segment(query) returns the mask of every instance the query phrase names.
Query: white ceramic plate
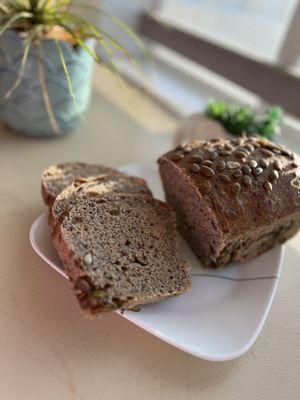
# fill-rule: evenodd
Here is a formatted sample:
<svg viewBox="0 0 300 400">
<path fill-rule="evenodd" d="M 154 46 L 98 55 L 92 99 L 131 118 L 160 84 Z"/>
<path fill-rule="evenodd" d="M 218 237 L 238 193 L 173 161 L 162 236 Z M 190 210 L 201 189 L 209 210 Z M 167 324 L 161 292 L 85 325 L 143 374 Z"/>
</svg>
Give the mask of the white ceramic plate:
<svg viewBox="0 0 300 400">
<path fill-rule="evenodd" d="M 283 249 L 282 245 L 273 249 L 263 255 L 241 265 L 234 264 L 222 270 L 215 271 L 202 268 L 198 260 L 184 241 L 180 239 L 182 257 L 192 264 L 192 279 L 193 287 L 191 291 L 181 296 L 168 299 L 164 302 L 143 306 L 140 312 L 134 312 L 126 311 L 120 315 L 163 340 L 189 353 L 204 359 L 216 361 L 223 361 L 237 358 L 246 352 L 253 344 L 260 333 L 269 312 L 276 289 L 280 272 Z M 35 251 L 53 268 L 63 276 L 67 278 L 57 254 L 51 243 L 47 221 L 47 213 L 43 213 L 33 224 L 30 233 L 30 241 Z M 134 165 L 121 168 L 124 172 L 141 177 L 147 180 L 154 196 L 160 199 L 164 199 L 161 183 L 156 169 L 152 167 Z"/>
</svg>

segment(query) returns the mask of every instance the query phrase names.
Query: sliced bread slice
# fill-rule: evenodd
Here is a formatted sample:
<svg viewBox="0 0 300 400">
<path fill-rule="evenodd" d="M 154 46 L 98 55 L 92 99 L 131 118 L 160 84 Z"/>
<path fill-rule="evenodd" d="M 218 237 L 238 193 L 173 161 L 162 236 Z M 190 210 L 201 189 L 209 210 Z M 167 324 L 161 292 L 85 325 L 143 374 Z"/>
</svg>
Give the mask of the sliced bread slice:
<svg viewBox="0 0 300 400">
<path fill-rule="evenodd" d="M 75 162 L 73 163 L 67 163 L 54 165 L 49 167 L 43 171 L 42 178 L 42 194 L 45 204 L 51 207 L 53 203 L 58 194 L 74 181 L 77 178 L 103 174 L 104 173 L 111 173 L 115 171 L 114 169 L 100 165 Z"/>
<path fill-rule="evenodd" d="M 119 172 L 114 172 L 86 178 L 77 178 L 57 196 L 52 207 L 52 211 L 53 223 L 55 224 L 60 217 L 76 203 L 84 199 L 98 196 L 108 192 L 131 193 L 150 195 L 151 197 L 151 192 L 147 185 L 146 181 L 140 178 L 132 177 L 126 174 Z"/>
<path fill-rule="evenodd" d="M 67 273 L 73 283 L 75 293 L 80 305 L 87 315 L 93 315 L 103 312 L 112 311 L 119 308 L 130 309 L 142 304 L 152 303 L 174 295 L 178 295 L 191 288 L 191 281 L 188 272 L 188 266 L 180 257 L 176 237 L 176 222 L 175 215 L 170 206 L 149 196 L 129 194 L 111 193 L 97 197 L 83 200 L 75 204 L 57 225 L 52 233 L 53 242 L 63 263 Z"/>
</svg>

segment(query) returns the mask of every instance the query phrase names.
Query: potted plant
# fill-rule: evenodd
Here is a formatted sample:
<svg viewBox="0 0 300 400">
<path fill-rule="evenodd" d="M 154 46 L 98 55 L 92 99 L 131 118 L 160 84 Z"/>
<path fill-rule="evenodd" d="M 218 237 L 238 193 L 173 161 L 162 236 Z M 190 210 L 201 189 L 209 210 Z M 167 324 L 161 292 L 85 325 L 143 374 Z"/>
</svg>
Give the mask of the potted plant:
<svg viewBox="0 0 300 400">
<path fill-rule="evenodd" d="M 78 126 L 88 106 L 90 95 L 92 70 L 94 61 L 113 72 L 119 73 L 110 57 L 116 52 L 120 52 L 132 61 L 133 59 L 125 48 L 117 41 L 99 27 L 76 14 L 73 10 L 83 8 L 104 15 L 110 19 L 112 23 L 117 24 L 141 46 L 140 40 L 128 26 L 101 9 L 77 3 L 72 0 L 2 0 L 0 4 L 0 120 L 16 131 L 29 135 L 52 136 L 70 132 Z M 95 44 L 101 49 L 104 56 L 100 57 L 95 48 Z"/>
</svg>

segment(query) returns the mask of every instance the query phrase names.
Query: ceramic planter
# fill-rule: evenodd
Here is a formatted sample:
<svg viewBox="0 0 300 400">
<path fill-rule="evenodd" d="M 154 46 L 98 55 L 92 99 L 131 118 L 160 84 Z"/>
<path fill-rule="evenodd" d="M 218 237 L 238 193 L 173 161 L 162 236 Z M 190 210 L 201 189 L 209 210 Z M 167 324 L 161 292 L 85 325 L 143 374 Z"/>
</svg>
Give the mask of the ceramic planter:
<svg viewBox="0 0 300 400">
<path fill-rule="evenodd" d="M 15 30 L 8 30 L 0 38 L 0 120 L 17 132 L 32 136 L 51 136 L 62 135 L 72 131 L 77 128 L 88 106 L 90 96 L 93 61 L 89 54 L 79 47 L 75 47 L 64 41 L 60 41 L 61 48 L 68 68 L 76 101 L 76 105 L 71 97 L 62 65 L 55 42 L 51 40 L 43 40 L 42 45 L 42 52 L 39 52 L 35 45 L 31 46 L 24 76 L 20 84 L 9 98 L 4 98 L 18 78 L 19 70 L 24 48 L 24 41 Z M 41 77 L 41 70 L 44 71 L 44 86 Z M 48 97 L 49 101 L 45 101 L 45 86 Z M 49 118 L 49 102 L 50 104 L 52 117 Z M 93 46 L 93 41 L 87 41 L 88 46 Z M 59 132 L 55 132 L 54 126 L 57 124 Z M 41 53 L 43 56 L 42 67 L 40 61 Z"/>
</svg>

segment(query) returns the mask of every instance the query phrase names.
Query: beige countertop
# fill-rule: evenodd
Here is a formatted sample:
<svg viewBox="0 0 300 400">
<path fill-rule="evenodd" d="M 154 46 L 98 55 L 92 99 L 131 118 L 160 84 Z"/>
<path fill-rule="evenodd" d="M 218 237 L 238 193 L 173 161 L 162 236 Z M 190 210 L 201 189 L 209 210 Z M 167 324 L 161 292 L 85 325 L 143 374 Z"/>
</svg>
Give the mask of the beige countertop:
<svg viewBox="0 0 300 400">
<path fill-rule="evenodd" d="M 154 162 L 157 157 L 170 146 L 172 138 L 168 133 L 153 134 L 153 119 L 150 125 L 151 131 L 138 118 L 106 96 L 95 90 L 92 104 L 85 122 L 78 132 L 64 138 L 52 140 L 30 139 L 13 134 L 0 126 L 0 163 L 2 179 L 0 187 L 0 258 L 1 268 L 0 291 L 1 295 L 0 310 L 0 400 L 75 400 L 123 399 L 127 400 L 228 399 L 298 400 L 300 395 L 300 235 L 287 244 L 283 269 L 277 293 L 267 322 L 257 341 L 250 351 L 239 359 L 223 363 L 207 362 L 189 355 L 163 342 L 115 314 L 107 315 L 98 320 L 85 321 L 75 303 L 67 282 L 51 269 L 33 252 L 28 239 L 29 228 L 34 220 L 44 209 L 40 195 L 40 175 L 43 168 L 52 163 L 71 160 L 85 160 L 113 165 L 119 165 L 137 162 Z M 157 123 L 169 128 L 174 122 L 170 116 L 161 116 L 148 105 L 147 117 L 150 121 L 152 111 Z"/>
</svg>

